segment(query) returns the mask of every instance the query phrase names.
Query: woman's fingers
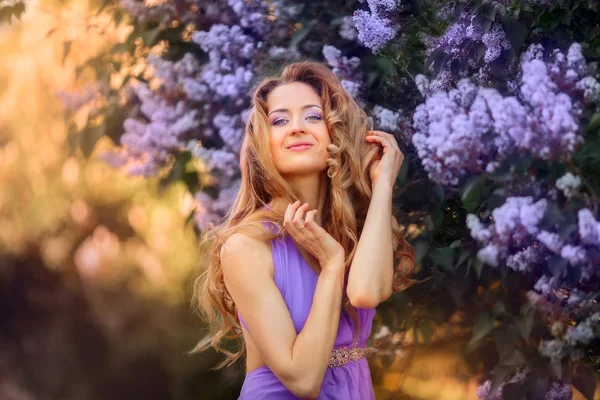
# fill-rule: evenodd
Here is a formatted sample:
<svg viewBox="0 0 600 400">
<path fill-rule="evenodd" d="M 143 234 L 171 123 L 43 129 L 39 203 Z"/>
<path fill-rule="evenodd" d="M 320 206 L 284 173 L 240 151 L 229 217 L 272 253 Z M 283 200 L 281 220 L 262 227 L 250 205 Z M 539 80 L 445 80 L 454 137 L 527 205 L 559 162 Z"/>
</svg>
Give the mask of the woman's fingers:
<svg viewBox="0 0 600 400">
<path fill-rule="evenodd" d="M 305 218 L 305 223 L 307 224 L 312 221 L 313 221 L 314 223 L 317 211 L 317 210 L 314 209 L 307 212 Z"/>
<path fill-rule="evenodd" d="M 295 203 L 288 205 L 288 206 L 284 214 L 284 220 L 283 225 L 285 229 L 289 231 L 294 229 L 301 230 L 304 225 L 305 227 L 305 215 L 304 215 L 308 208 L 309 204 L 307 203 L 300 205 L 300 201 L 296 201 Z"/>
<path fill-rule="evenodd" d="M 384 143 L 389 145 L 400 151 L 399 147 L 396 140 L 394 136 L 388 133 L 381 131 L 368 131 L 369 135 L 367 135 L 368 140 L 376 141 L 376 142 L 384 144 Z"/>
<path fill-rule="evenodd" d="M 284 219 L 283 223 L 284 229 L 288 230 L 293 229 L 293 223 L 292 223 L 296 210 L 299 205 L 299 201 L 294 202 L 296 203 L 289 204 L 284 214 Z"/>
<path fill-rule="evenodd" d="M 304 214 L 307 210 L 309 205 L 307 204 L 309 203 L 304 203 L 304 204 L 297 208 L 293 219 L 294 225 L 296 228 L 301 229 L 303 228 L 305 223 L 304 220 Z"/>
</svg>

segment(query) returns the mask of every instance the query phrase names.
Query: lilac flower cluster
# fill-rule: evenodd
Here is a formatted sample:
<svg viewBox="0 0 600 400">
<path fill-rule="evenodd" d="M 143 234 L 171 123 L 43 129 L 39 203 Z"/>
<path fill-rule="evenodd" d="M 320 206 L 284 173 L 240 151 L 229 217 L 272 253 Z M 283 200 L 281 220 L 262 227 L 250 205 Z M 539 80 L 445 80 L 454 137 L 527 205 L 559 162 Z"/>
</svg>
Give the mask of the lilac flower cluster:
<svg viewBox="0 0 600 400">
<path fill-rule="evenodd" d="M 449 185 L 456 185 L 467 175 L 494 171 L 501 161 L 511 154 L 526 153 L 544 160 L 559 159 L 572 153 L 583 141 L 579 131 L 579 124 L 583 109 L 587 102 L 596 100 L 598 82 L 589 75 L 579 44 L 575 43 L 570 48 L 566 56 L 556 49 L 548 62 L 539 59 L 538 46 L 533 45 L 523 59 L 519 90 L 516 96 L 505 97 L 496 89 L 478 87 L 466 79 L 459 81 L 456 88 L 446 92 L 432 90 L 431 85 L 424 76 L 417 76 L 417 86 L 426 97 L 426 102 L 416 108 L 412 123 L 417 132 L 412 138 L 423 164 L 431 179 Z"/>
<path fill-rule="evenodd" d="M 154 68 L 154 74 L 162 82 L 161 90 L 151 90 L 147 84 L 139 83 L 131 87 L 140 104 L 140 118 L 127 118 L 123 126 L 125 131 L 120 140 L 126 151 L 117 151 L 104 155 L 105 160 L 115 166 L 127 166 L 126 171 L 132 175 L 142 175 L 146 177 L 154 175 L 158 172 L 160 166 L 167 161 L 169 153 L 185 147 L 188 138 L 209 122 L 206 115 L 202 115 L 198 109 L 191 108 L 185 98 L 177 95 L 179 88 L 187 89 L 191 86 L 196 90 L 195 94 L 203 91 L 208 94 L 208 89 L 197 82 L 199 65 L 191 54 L 187 54 L 177 62 L 166 61 L 154 55 L 149 55 L 146 62 Z M 211 136 L 212 130 L 203 130 Z"/>
<path fill-rule="evenodd" d="M 356 57 L 349 58 L 342 56 L 342 52 L 334 46 L 326 45 L 321 49 L 326 62 L 332 67 L 332 72 L 340 78 L 342 85 L 350 95 L 358 100 L 361 87 L 363 84 L 363 75 L 360 71 L 360 59 Z"/>
<path fill-rule="evenodd" d="M 600 224 L 589 209 L 585 208 L 578 211 L 578 234 L 573 233 L 566 237 L 539 227 L 549 205 L 545 198 L 535 202 L 531 197 L 508 197 L 503 205 L 492 211 L 493 223 L 485 227 L 474 213 L 467 216 L 466 223 L 474 239 L 483 247 L 478 253 L 478 258 L 495 268 L 505 262 L 507 267 L 516 271 L 531 272 L 545 260 L 545 256 L 552 254 L 558 255 L 567 261 L 569 265 L 581 267 L 581 280 L 586 281 L 596 278 L 600 272 L 595 266 L 600 262 L 599 252 L 600 246 Z M 560 283 L 556 275 L 552 277 L 542 276 L 536 284 L 535 289 L 545 294 Z"/>
<path fill-rule="evenodd" d="M 480 400 L 502 400 L 504 387 L 509 383 L 515 383 L 521 381 L 525 378 L 526 373 L 518 372 L 515 376 L 508 381 L 503 383 L 492 393 L 490 393 L 491 385 L 491 380 L 488 380 L 478 387 L 476 393 Z M 545 400 L 572 400 L 572 387 L 569 384 L 560 382 L 553 382 L 549 389 L 545 394 Z"/>
<path fill-rule="evenodd" d="M 395 111 L 376 105 L 372 110 L 372 115 L 375 121 L 375 126 L 379 129 L 392 133 L 399 132 L 401 122 L 406 121 L 402 114 L 401 110 Z"/>
<path fill-rule="evenodd" d="M 397 31 L 397 27 L 393 15 L 397 8 L 397 4 L 396 0 L 366 0 L 371 11 L 360 10 L 356 10 L 353 15 L 353 20 L 358 31 L 358 38 L 361 43 L 376 53 L 390 41 L 396 37 Z"/>
<path fill-rule="evenodd" d="M 149 6 L 142 0 L 120 0 L 120 6 L 134 19 L 141 23 L 156 22 L 166 24 L 173 20 L 176 14 L 176 7 L 174 2 L 170 1 L 165 1 Z"/>
<path fill-rule="evenodd" d="M 214 24 L 208 32 L 200 31 L 194 33 L 193 39 L 209 56 L 209 62 L 203 69 L 201 76 L 203 82 L 211 89 L 211 93 L 222 98 L 228 97 L 233 98 L 237 106 L 243 105 L 247 101 L 244 97 L 249 89 L 250 83 L 254 77 L 253 66 L 250 62 L 262 45 L 262 41 L 257 42 L 251 37 L 243 33 L 240 25 L 228 26 L 221 24 Z"/>
<path fill-rule="evenodd" d="M 471 236 L 483 246 L 477 255 L 480 260 L 492 266 L 499 267 L 504 260 L 509 268 L 518 271 L 529 271 L 534 265 L 542 260 L 543 253 L 536 247 L 532 237 L 540 232 L 539 225 L 548 207 L 546 199 L 535 201 L 530 197 L 508 197 L 503 205 L 493 210 L 492 215 L 494 222 L 488 226 L 484 226 L 476 215 L 472 214 L 467 215 L 466 223 L 471 232 Z M 519 249 L 516 253 L 513 249 Z"/>
<path fill-rule="evenodd" d="M 571 325 L 565 330 L 562 326 L 557 331 L 554 339 L 542 341 L 539 346 L 539 353 L 544 356 L 549 358 L 553 363 L 558 363 L 569 356 L 572 360 L 577 361 L 582 357 L 582 350 L 600 336 L 600 312 L 595 312 L 575 325 Z"/>
<path fill-rule="evenodd" d="M 65 108 L 72 112 L 76 112 L 84 106 L 93 102 L 101 97 L 108 91 L 105 85 L 99 83 L 89 84 L 79 91 L 69 92 L 62 90 L 58 90 L 55 94 L 63 104 Z"/>
<path fill-rule="evenodd" d="M 576 176 L 569 172 L 568 172 L 557 180 L 555 184 L 556 188 L 562 191 L 565 197 L 570 198 L 576 191 L 581 185 L 581 178 L 578 176 Z"/>
<path fill-rule="evenodd" d="M 440 54 L 439 58 L 430 66 L 431 70 L 439 68 L 439 72 L 432 80 L 430 84 L 430 91 L 449 90 L 459 80 L 469 76 L 479 84 L 486 85 L 494 81 L 494 77 L 497 73 L 492 73 L 489 63 L 502 63 L 501 68 L 494 69 L 503 71 L 501 78 L 506 78 L 512 74 L 516 66 L 513 60 L 507 56 L 511 50 L 511 45 L 501 24 L 494 21 L 486 32 L 483 21 L 467 7 L 463 9 L 455 22 L 450 25 L 442 36 L 438 37 L 423 36 L 426 47 L 426 55 Z M 479 57 L 483 50 L 483 63 Z M 437 63 L 442 63 L 443 67 L 438 67 Z"/>
<path fill-rule="evenodd" d="M 203 191 L 196 192 L 195 197 L 196 208 L 195 210 L 194 217 L 196 225 L 201 231 L 206 231 L 210 228 L 210 224 L 217 224 L 223 216 L 230 210 L 240 188 L 241 182 L 239 179 L 231 182 L 229 186 L 222 189 L 219 193 L 217 198 L 215 199 Z"/>
<path fill-rule="evenodd" d="M 339 29 L 339 36 L 347 40 L 354 41 L 358 38 L 358 31 L 354 25 L 353 16 L 345 16 L 342 21 L 342 23 Z"/>
</svg>

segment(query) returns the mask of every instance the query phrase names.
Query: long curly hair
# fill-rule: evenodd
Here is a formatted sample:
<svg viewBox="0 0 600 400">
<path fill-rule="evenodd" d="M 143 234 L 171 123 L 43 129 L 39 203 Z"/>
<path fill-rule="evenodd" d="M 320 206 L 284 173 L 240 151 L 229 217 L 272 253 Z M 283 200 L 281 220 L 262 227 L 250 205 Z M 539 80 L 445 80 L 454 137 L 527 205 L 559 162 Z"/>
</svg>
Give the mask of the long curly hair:
<svg viewBox="0 0 600 400">
<path fill-rule="evenodd" d="M 289 198 L 293 202 L 299 199 L 299 193 L 277 172 L 270 152 L 267 97 L 278 86 L 298 82 L 306 83 L 320 96 L 323 106 L 324 119 L 330 133 L 331 143 L 327 149 L 330 156 L 327 160 L 327 194 L 321 217 L 323 228 L 346 249 L 345 266 L 347 276 L 366 217 L 372 193 L 369 169 L 379 152 L 378 146 L 365 140 L 369 128 L 367 115 L 343 87 L 340 81 L 325 64 L 313 61 L 303 61 L 287 65 L 279 76 L 268 76 L 258 83 L 253 90 L 253 100 L 251 112 L 245 126 L 245 133 L 240 153 L 241 186 L 230 210 L 217 226 L 211 225 L 209 230 L 203 234 L 200 244 L 202 257 L 201 264 L 207 266 L 194 282 L 192 304 L 207 324 L 209 332 L 189 353 L 196 353 L 211 347 L 227 356 L 215 369 L 230 365 L 246 352 L 236 306 L 226 288 L 220 258 L 223 243 L 233 234 L 239 232 L 255 237 L 259 234 L 261 239 L 269 241 L 283 236 L 283 215 L 265 206 L 275 197 Z M 399 242 L 393 258 L 399 262 L 395 267 L 393 291 L 401 291 L 415 282 L 409 278 L 414 268 L 415 251 L 398 228 L 393 228 L 393 234 Z M 357 311 L 350 303 L 344 290 L 343 310 L 349 314 L 354 324 L 354 341 L 360 332 Z M 232 352 L 221 345 L 228 339 L 236 339 L 238 351 Z M 276 228 L 272 230 L 264 227 L 263 221 Z"/>
</svg>

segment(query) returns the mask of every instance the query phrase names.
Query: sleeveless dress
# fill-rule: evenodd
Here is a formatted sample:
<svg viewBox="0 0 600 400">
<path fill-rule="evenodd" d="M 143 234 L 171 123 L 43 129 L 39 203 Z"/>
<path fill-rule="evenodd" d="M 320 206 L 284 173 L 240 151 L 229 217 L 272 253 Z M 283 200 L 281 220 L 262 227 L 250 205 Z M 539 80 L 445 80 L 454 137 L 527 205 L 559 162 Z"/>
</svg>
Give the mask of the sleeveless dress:
<svg viewBox="0 0 600 400">
<path fill-rule="evenodd" d="M 300 333 L 310 312 L 318 276 L 304 259 L 291 237 L 286 235 L 283 239 L 278 238 L 271 240 L 274 268 L 274 280 L 282 295 L 292 318 L 296 333 Z M 373 400 L 375 397 L 367 359 L 364 357 L 344 365 L 327 368 L 318 398 L 320 400 Z M 246 374 L 238 400 L 286 400 L 299 399 L 283 385 L 271 370 L 265 365 Z M 341 312 L 334 349 L 353 346 L 353 323 L 351 317 Z M 357 310 L 360 326 L 357 347 L 364 347 L 371 332 L 375 308 Z M 238 311 L 241 324 L 247 329 L 246 325 Z"/>
</svg>

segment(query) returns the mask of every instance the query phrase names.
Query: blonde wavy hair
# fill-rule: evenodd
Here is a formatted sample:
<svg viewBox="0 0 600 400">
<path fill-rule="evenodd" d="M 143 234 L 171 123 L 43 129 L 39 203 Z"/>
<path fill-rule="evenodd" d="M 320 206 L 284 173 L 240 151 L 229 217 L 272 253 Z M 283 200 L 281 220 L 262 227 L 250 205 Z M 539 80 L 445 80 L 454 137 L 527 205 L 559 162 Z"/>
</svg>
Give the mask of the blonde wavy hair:
<svg viewBox="0 0 600 400">
<path fill-rule="evenodd" d="M 234 233 L 242 232 L 252 237 L 260 235 L 261 239 L 269 241 L 283 236 L 283 215 L 265 206 L 275 197 L 289 198 L 292 203 L 299 199 L 299 194 L 277 171 L 270 153 L 267 97 L 278 86 L 300 81 L 312 87 L 322 100 L 324 119 L 330 134 L 331 142 L 327 149 L 330 156 L 327 160 L 328 189 L 322 215 L 322 227 L 346 249 L 345 268 L 348 273 L 365 220 L 372 194 L 369 168 L 378 155 L 378 146 L 364 140 L 369 128 L 367 115 L 343 87 L 340 81 L 325 64 L 313 61 L 304 61 L 287 65 L 279 76 L 266 77 L 254 87 L 252 108 L 246 126 L 240 155 L 241 187 L 229 212 L 218 226 L 213 226 L 204 234 L 200 243 L 202 257 L 201 264 L 207 266 L 194 283 L 192 305 L 206 322 L 210 332 L 188 353 L 197 353 L 211 347 L 228 357 L 213 369 L 230 365 L 246 352 L 236 307 L 226 288 L 220 261 L 220 255 L 223 244 Z M 410 277 L 414 267 L 415 252 L 398 228 L 393 228 L 393 235 L 400 241 L 393 260 L 400 260 L 395 268 L 393 291 L 404 290 L 414 282 Z M 344 292 L 343 308 L 353 319 L 355 342 L 360 331 L 357 312 Z M 239 349 L 236 353 L 221 346 L 225 339 L 236 339 Z M 277 229 L 271 230 L 264 227 L 263 221 Z"/>
</svg>

